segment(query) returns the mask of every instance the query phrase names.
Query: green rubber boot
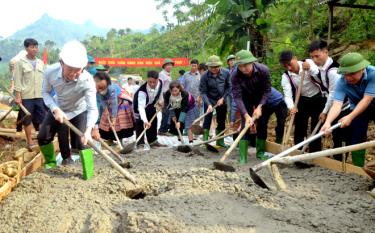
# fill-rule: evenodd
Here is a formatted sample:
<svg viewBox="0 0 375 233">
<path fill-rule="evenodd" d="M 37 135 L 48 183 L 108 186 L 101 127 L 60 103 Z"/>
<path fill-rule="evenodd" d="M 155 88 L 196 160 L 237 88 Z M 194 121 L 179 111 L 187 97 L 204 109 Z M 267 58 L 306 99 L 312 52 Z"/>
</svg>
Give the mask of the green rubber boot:
<svg viewBox="0 0 375 233">
<path fill-rule="evenodd" d="M 216 141 L 216 146 L 224 148 L 228 148 L 228 147 L 224 142 L 224 138 L 223 138 L 221 139 L 220 139 Z M 216 135 L 220 134 L 222 131 L 223 130 L 220 130 L 216 129 Z"/>
<path fill-rule="evenodd" d="M 207 141 L 209 137 L 209 129 L 204 129 L 203 134 L 203 141 Z"/>
<path fill-rule="evenodd" d="M 80 157 L 82 165 L 83 171 L 83 178 L 86 180 L 88 180 L 92 178 L 94 174 L 94 159 L 93 154 L 94 154 L 92 149 L 85 149 L 80 151 Z"/>
<path fill-rule="evenodd" d="M 359 151 L 354 151 L 350 154 L 352 154 L 352 161 L 353 165 L 360 167 L 363 167 L 365 163 L 365 160 L 366 150 L 357 150 Z"/>
<path fill-rule="evenodd" d="M 209 129 L 203 129 L 203 141 L 207 141 L 209 137 Z M 208 147 L 207 146 L 205 143 L 204 146 L 202 144 L 202 147 Z"/>
<path fill-rule="evenodd" d="M 45 169 L 49 169 L 54 168 L 57 166 L 55 154 L 54 147 L 53 143 L 52 142 L 46 145 L 43 145 L 39 146 L 42 153 L 44 157 L 45 161 L 44 165 Z"/>
<path fill-rule="evenodd" d="M 242 165 L 246 164 L 248 160 L 248 151 L 249 141 L 247 140 L 240 140 L 239 145 L 240 159 L 239 164 Z"/>
<path fill-rule="evenodd" d="M 265 140 L 261 139 L 256 139 L 256 157 L 261 160 L 263 160 L 263 161 L 268 159 L 267 155 L 266 157 L 265 154 Z"/>
</svg>

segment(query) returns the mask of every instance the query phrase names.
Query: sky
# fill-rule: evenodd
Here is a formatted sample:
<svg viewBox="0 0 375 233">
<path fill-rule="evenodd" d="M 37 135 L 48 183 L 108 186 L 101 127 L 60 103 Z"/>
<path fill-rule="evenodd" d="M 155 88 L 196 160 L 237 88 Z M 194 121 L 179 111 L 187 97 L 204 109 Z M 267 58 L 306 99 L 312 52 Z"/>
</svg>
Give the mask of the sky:
<svg viewBox="0 0 375 233">
<path fill-rule="evenodd" d="M 98 26 L 108 28 L 124 29 L 128 28 L 140 30 L 144 30 L 149 28 L 154 24 L 164 24 L 162 13 L 156 9 L 156 4 L 154 0 L 107 0 L 103 1 L 95 0 L 65 0 L 61 1 L 51 0 L 34 0 L 30 1 L 20 0 L 8 0 L 2 2 L 0 17 L 1 26 L 0 29 L 0 36 L 5 37 L 10 36 L 18 30 L 23 28 L 37 20 L 45 13 L 54 18 L 68 20 L 82 25 L 86 20 L 91 20 Z"/>
</svg>

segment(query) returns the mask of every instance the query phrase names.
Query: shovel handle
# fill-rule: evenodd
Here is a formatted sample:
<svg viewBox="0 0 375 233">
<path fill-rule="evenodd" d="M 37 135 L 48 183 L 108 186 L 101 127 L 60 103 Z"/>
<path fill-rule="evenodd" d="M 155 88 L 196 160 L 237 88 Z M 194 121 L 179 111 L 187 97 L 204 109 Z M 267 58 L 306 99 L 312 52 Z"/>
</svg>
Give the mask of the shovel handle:
<svg viewBox="0 0 375 233">
<path fill-rule="evenodd" d="M 0 123 L 11 113 L 12 109 L 11 107 L 5 115 L 4 113 L 4 116 L 0 119 Z"/>
<path fill-rule="evenodd" d="M 112 123 L 109 115 L 109 111 L 108 111 L 108 115 L 107 116 L 110 127 L 117 141 L 119 146 L 120 146 L 120 149 L 123 149 L 122 143 L 121 142 L 115 129 L 113 124 Z M 108 108 L 106 109 L 108 110 Z"/>
<path fill-rule="evenodd" d="M 216 137 L 214 137 L 206 141 L 198 142 L 194 144 L 190 145 L 192 146 L 196 146 L 209 143 L 217 140 L 220 139 L 233 135 L 237 133 L 239 133 L 239 131 L 237 131 L 224 135 Z"/>
<path fill-rule="evenodd" d="M 30 116 L 31 114 L 24 106 L 21 102 L 19 105 L 21 109 L 26 115 Z M 14 97 L 13 93 L 10 92 L 8 88 L 7 88 L 3 85 L 1 83 L 1 86 L 11 97 L 12 98 L 15 100 L 15 95 Z"/>
<path fill-rule="evenodd" d="M 375 147 L 375 140 L 371 140 L 373 141 L 370 141 L 353 145 L 340 147 L 312 153 L 308 153 L 299 155 L 291 156 L 287 156 L 276 160 L 273 162 L 289 164 L 292 163 L 299 161 L 311 160 L 316 158 L 329 156 L 337 154 L 346 154 L 344 153 Z"/>
<path fill-rule="evenodd" d="M 206 116 L 211 113 L 213 112 L 207 112 L 205 113 L 199 117 L 195 120 L 194 121 L 192 124 L 196 124 L 198 122 Z M 217 105 L 213 106 L 213 107 L 212 111 L 213 110 L 219 106 Z"/>
<path fill-rule="evenodd" d="M 136 145 L 143 136 L 147 130 L 147 129 L 146 127 L 138 137 L 135 142 Z M 151 125 L 153 121 L 156 117 L 159 112 L 160 111 L 156 111 L 156 112 L 153 116 L 149 122 Z"/>
<path fill-rule="evenodd" d="M 313 130 L 310 136 L 313 136 L 317 133 L 321 126 L 322 122 L 320 119 L 317 124 Z M 309 144 L 307 144 L 303 146 L 301 153 L 303 154 L 306 150 Z"/>
<path fill-rule="evenodd" d="M 256 165 L 252 168 L 254 171 L 258 171 L 259 170 L 263 167 L 274 161 L 286 156 L 292 152 L 298 149 L 306 144 L 308 144 L 313 141 L 323 136 L 324 134 L 324 132 L 319 132 L 319 133 L 315 135 L 310 137 L 304 141 L 301 142 L 276 155 L 273 157 Z M 330 128 L 328 130 L 332 131 L 340 127 L 341 126 L 341 122 L 338 123 L 334 125 Z"/>
<path fill-rule="evenodd" d="M 182 137 L 180 129 L 177 129 L 177 122 L 178 121 L 174 120 L 175 126 L 178 133 L 179 138 L 183 146 L 185 144 Z"/>
<path fill-rule="evenodd" d="M 293 114 L 290 119 L 288 127 L 287 132 L 282 143 L 282 150 L 284 149 L 289 139 L 291 132 L 295 117 L 295 114 Z M 303 69 L 300 82 L 300 85 L 297 91 L 294 103 L 294 106 L 298 106 L 299 101 L 303 86 L 303 82 L 305 77 L 305 72 Z"/>
<path fill-rule="evenodd" d="M 125 162 L 124 160 L 119 153 L 118 153 L 110 146 L 102 139 L 100 137 L 98 140 L 101 144 L 102 145 L 114 155 L 122 162 L 120 163 L 124 163 Z"/>
<path fill-rule="evenodd" d="M 220 162 L 224 162 L 224 161 L 230 154 L 237 145 L 242 138 L 249 129 L 251 127 L 250 123 L 249 125 L 245 125 L 245 126 L 241 131 L 237 138 L 236 139 L 232 144 L 230 147 L 225 153 L 220 160 Z"/>
<path fill-rule="evenodd" d="M 96 146 L 94 142 L 91 140 L 89 140 L 88 143 L 95 151 L 101 155 L 118 171 L 127 179 L 132 183 L 135 185 L 137 184 L 136 180 L 128 171 L 123 168 L 117 163 L 109 156 Z M 82 137 L 85 135 L 77 128 L 71 123 L 70 123 L 68 119 L 64 118 L 63 122 L 75 133 L 79 136 Z"/>
</svg>

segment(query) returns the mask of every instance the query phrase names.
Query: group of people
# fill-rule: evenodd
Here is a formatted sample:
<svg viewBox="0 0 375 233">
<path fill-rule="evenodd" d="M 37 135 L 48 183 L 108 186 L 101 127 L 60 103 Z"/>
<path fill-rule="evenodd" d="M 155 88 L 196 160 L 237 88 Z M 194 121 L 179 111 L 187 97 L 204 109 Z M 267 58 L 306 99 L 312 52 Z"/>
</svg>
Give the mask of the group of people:
<svg viewBox="0 0 375 233">
<path fill-rule="evenodd" d="M 209 140 L 210 129 L 214 127 L 218 135 L 230 125 L 236 131 L 246 126 L 251 126 L 239 143 L 240 165 L 247 162 L 249 144 L 256 148 L 256 157 L 262 160 L 266 160 L 265 148 L 268 124 L 271 115 L 275 113 L 277 119 L 276 134 L 276 143 L 283 143 L 285 121 L 289 114 L 295 114 L 294 144 L 299 143 L 307 137 L 307 126 L 310 118 L 312 128 L 320 121 L 323 125 L 321 130 L 329 134 L 330 125 L 340 120 L 342 128 L 333 132 L 334 147 L 359 143 L 366 140 L 369 120 L 375 120 L 375 68 L 358 53 L 350 53 L 343 56 L 339 63 L 329 57 L 327 43 L 321 40 L 313 41 L 308 48 L 310 59 L 299 60 L 292 51 L 286 50 L 280 54 L 280 64 L 285 70 L 281 78 L 283 95 L 271 85 L 271 75 L 269 69 L 265 64 L 259 63 L 250 51 L 242 50 L 226 58 L 228 67 L 224 67 L 220 57 L 212 54 L 204 64 L 195 59 L 190 60 L 190 71 L 185 72 L 178 80 L 173 80 L 171 73 L 175 63 L 170 59 L 164 59 L 161 71 L 151 70 L 147 72 L 146 83 L 135 86 L 131 80 L 120 79 L 116 82 L 112 81 L 108 73 L 108 67 L 93 67 L 94 60 L 88 55 L 84 46 L 78 41 L 67 42 L 60 51 L 58 63 L 46 67 L 41 60 L 35 57 L 38 51 L 38 42 L 33 39 L 26 39 L 24 43 L 26 52 L 14 65 L 14 87 L 17 104 L 23 104 L 31 114 L 31 119 L 23 122 L 29 150 L 35 146 L 31 137 L 32 125 L 39 131 L 38 143 L 45 158 L 45 168 L 56 167 L 56 159 L 52 141 L 57 133 L 64 165 L 72 162 L 71 154 L 75 149 L 83 153 L 90 153 L 86 145 L 88 140 L 101 138 L 114 141 L 113 127 L 121 140 L 116 143 L 124 143 L 135 133 L 137 137 L 146 129 L 147 142 L 151 148 L 164 147 L 158 140 L 158 135 L 175 134 L 177 130 L 187 133 L 190 144 L 195 140 L 191 125 L 203 112 L 208 113 L 203 119 L 203 140 Z M 352 162 L 358 166 L 364 166 L 366 150 L 352 152 Z M 63 124 L 64 120 L 68 120 L 85 134 L 80 139 Z M 309 145 L 309 152 L 322 150 L 321 140 L 316 140 Z M 216 141 L 217 147 L 227 147 L 222 138 Z M 160 111 L 162 117 L 159 131 L 156 117 Z M 295 105 L 298 89 L 301 89 L 299 102 Z M 139 140 L 138 145 L 147 143 L 143 137 Z M 336 155 L 335 159 L 341 159 L 341 155 Z"/>
</svg>

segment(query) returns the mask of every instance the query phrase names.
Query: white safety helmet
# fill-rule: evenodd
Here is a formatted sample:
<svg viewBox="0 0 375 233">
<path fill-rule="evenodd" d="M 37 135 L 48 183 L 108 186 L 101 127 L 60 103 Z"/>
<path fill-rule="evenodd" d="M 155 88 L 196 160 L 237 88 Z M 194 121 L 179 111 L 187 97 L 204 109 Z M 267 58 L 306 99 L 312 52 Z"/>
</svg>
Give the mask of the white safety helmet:
<svg viewBox="0 0 375 233">
<path fill-rule="evenodd" d="M 86 67 L 88 62 L 86 49 L 82 43 L 76 40 L 75 40 L 65 43 L 59 55 L 60 59 L 67 65 L 71 67 L 78 68 L 82 68 Z"/>
</svg>

